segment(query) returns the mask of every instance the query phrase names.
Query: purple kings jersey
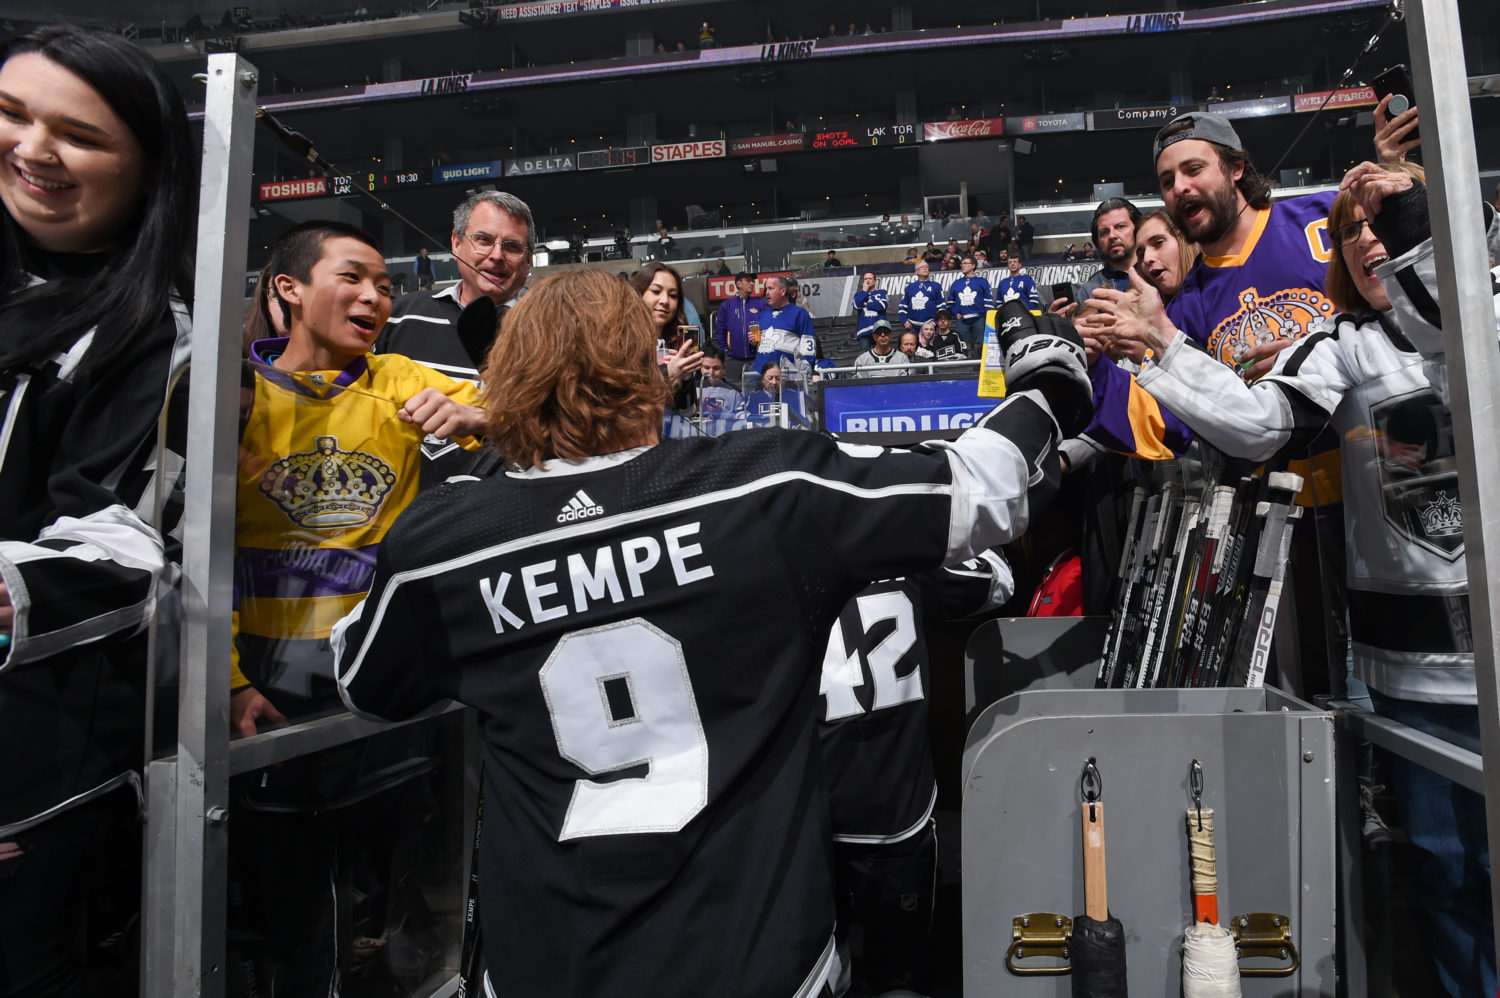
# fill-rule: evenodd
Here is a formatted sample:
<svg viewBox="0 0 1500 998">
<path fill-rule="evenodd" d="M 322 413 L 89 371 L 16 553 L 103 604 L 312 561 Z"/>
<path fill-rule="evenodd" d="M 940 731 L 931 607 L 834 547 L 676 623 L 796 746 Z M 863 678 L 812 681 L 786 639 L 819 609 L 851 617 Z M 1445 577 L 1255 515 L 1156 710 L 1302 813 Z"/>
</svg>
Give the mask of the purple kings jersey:
<svg viewBox="0 0 1500 998">
<path fill-rule="evenodd" d="M 1233 256 L 1200 256 L 1187 275 L 1182 290 L 1167 306 L 1167 312 L 1176 327 L 1206 346 L 1209 353 L 1227 365 L 1235 366 L 1234 358 L 1251 345 L 1287 338 L 1298 339 L 1333 316 L 1337 310 L 1323 291 L 1325 270 L 1334 250 L 1327 229 L 1327 218 L 1335 193 L 1323 192 L 1282 201 L 1258 213 L 1253 231 L 1241 251 Z"/>
</svg>

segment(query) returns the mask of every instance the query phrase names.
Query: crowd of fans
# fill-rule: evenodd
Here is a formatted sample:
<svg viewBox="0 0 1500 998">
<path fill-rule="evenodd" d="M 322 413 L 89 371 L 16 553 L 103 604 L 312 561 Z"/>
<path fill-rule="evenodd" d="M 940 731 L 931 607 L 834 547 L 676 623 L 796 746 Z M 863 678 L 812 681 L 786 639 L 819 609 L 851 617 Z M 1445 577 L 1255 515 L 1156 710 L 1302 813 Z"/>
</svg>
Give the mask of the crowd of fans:
<svg viewBox="0 0 1500 998">
<path fill-rule="evenodd" d="M 507 192 L 477 191 L 455 206 L 449 237 L 460 280 L 436 291 L 430 263 L 417 263 L 418 291 L 393 302 L 393 280 L 376 239 L 344 222 L 304 221 L 277 239 L 246 318 L 237 475 L 233 639 L 211 666 L 227 673 L 235 735 L 349 705 L 402 720 L 454 697 L 481 710 L 493 807 L 479 878 L 487 892 L 485 949 L 504 993 L 634 993 L 662 968 L 599 940 L 650 941 L 663 902 L 704 929 L 704 944 L 677 952 L 676 995 L 726 989 L 719 961 L 741 938 L 745 911 L 784 936 L 756 966 L 776 987 L 736 980 L 727 990 L 763 994 L 836 985 L 831 836 L 810 728 L 820 663 L 827 723 L 878 708 L 830 693 L 851 658 L 825 637 L 831 620 L 870 580 L 968 563 L 1047 505 L 1062 473 L 1098 461 L 1178 453 L 1167 432 L 1186 427 L 1227 452 L 1263 462 L 1333 421 L 1345 442 L 1344 476 L 1378 497 L 1394 472 L 1413 490 L 1456 480 L 1423 172 L 1405 161 L 1417 112 L 1387 118 L 1380 104 L 1375 162 L 1351 169 L 1339 192 L 1275 203 L 1229 121 L 1195 111 L 1164 126 L 1153 143 L 1167 209 L 1144 215 L 1123 198 L 1100 203 L 1090 228 L 1104 267 L 1074 294 L 1046 300 L 1024 266 L 1035 234 L 1024 216 L 909 254 L 913 277 L 894 298 L 866 272 L 851 302 L 860 378 L 971 358 L 989 341 L 1006 352 L 1010 397 L 947 448 L 857 452 L 812 434 L 747 434 L 720 444 L 663 447 L 664 415 L 730 416 L 793 407 L 827 362 L 795 279 L 743 272 L 706 333 L 672 265 L 651 261 L 622 281 L 598 271 L 547 276 L 525 296 L 538 239 L 530 206 Z M 196 180 L 186 113 L 172 85 L 143 52 L 116 37 L 61 26 L 5 42 L 0 58 L 0 139 L 17 168 L 1 176 L 0 305 L 0 745 L 46 764 L 7 767 L 0 789 L 0 969 L 24 990 L 77 988 L 97 959 L 78 924 L 108 894 L 107 931 L 129 932 L 140 849 L 139 784 L 149 627 L 176 574 L 178 497 L 181 437 L 158 430 L 186 361 Z M 1395 525 L 1378 544 L 1350 532 L 1349 592 L 1350 658 L 1383 714 L 1472 743 L 1478 719 L 1462 562 L 1407 544 Z M 1482 802 L 1415 766 L 1392 765 L 1396 806 L 1414 842 L 1440 859 L 1428 876 L 1438 974 L 1452 995 L 1496 992 Z M 317 829 L 236 836 L 230 864 L 277 903 L 254 911 L 234 938 L 262 946 L 266 977 L 300 995 L 339 990 L 340 854 Z M 721 621 L 676 617 L 691 637 L 618 612 L 666 614 L 699 582 L 724 601 L 745 584 L 731 564 L 802 603 L 756 639 L 756 669 L 699 665 Z M 389 760 L 308 756 L 241 779 L 236 807 L 308 815 Z M 1427 615 L 1445 647 L 1414 649 L 1372 610 L 1394 598 Z M 795 884 L 737 864 L 746 854 L 783 860 L 781 834 L 805 878 Z M 1251 284 L 1263 295 L 1286 289 L 1306 316 L 1260 309 L 1236 323 Z M 397 846 L 383 830 L 357 829 L 368 863 L 389 869 Z M 618 544 L 539 555 L 540 546 L 630 529 Z M 791 551 L 766 557 L 754 523 L 797 531 Z M 744 510 L 744 521 L 707 539 L 705 503 Z M 552 623 L 593 607 L 610 615 L 585 631 Z M 598 857 L 609 889 L 580 881 L 579 858 Z M 713 675 L 733 691 L 696 701 L 691 683 Z M 892 548 L 873 531 L 894 521 L 916 525 Z M 91 210 L 59 212 L 58 191 L 76 188 Z M 631 869 L 623 876 L 610 843 L 629 833 Z M 902 987 L 926 985 L 914 962 L 893 976 Z M 596 783 L 591 778 L 644 765 L 642 778 Z M 1491 249 L 1500 249 L 1500 217 L 1484 208 Z M 993 285 L 976 272 L 987 258 L 1006 265 Z M 654 794 L 639 808 L 618 803 L 644 788 Z M 673 894 L 660 878 L 706 886 Z M 1390 590 L 1420 572 L 1423 591 Z M 1421 399 L 1397 419 L 1381 407 Z M 818 543 L 836 556 L 802 565 Z M 933 269 L 961 271 L 945 290 Z M 718 805 L 734 819 L 695 820 Z M 709 751 L 740 766 L 709 769 Z"/>
</svg>

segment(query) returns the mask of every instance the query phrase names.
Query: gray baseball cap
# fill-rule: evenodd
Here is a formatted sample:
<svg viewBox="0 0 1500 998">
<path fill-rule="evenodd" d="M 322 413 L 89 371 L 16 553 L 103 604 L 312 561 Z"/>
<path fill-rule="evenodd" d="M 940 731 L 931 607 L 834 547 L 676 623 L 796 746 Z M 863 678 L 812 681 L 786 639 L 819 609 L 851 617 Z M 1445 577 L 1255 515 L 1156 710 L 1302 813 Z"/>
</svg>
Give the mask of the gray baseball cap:
<svg viewBox="0 0 1500 998">
<path fill-rule="evenodd" d="M 1157 132 L 1153 142 L 1153 166 L 1165 148 L 1181 140 L 1190 139 L 1206 140 L 1236 150 L 1243 148 L 1240 138 L 1227 119 L 1219 115 L 1203 112 L 1189 112 L 1178 116 Z M 1190 126 L 1178 131 L 1174 128 L 1184 121 Z"/>
<path fill-rule="evenodd" d="M 890 323 L 886 318 L 876 320 L 872 327 L 872 333 L 880 330 L 891 331 L 892 327 Z"/>
</svg>

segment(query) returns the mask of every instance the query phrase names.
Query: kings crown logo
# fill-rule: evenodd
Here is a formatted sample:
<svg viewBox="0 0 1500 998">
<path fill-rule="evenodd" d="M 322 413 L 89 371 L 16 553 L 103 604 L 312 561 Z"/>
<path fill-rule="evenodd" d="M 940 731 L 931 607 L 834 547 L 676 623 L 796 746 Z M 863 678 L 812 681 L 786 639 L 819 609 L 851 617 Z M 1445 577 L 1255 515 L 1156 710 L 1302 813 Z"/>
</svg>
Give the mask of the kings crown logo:
<svg viewBox="0 0 1500 998">
<path fill-rule="evenodd" d="M 336 436 L 318 436 L 314 451 L 289 455 L 271 465 L 260 478 L 260 489 L 298 526 L 312 528 L 356 526 L 370 523 L 396 482 L 396 476 L 391 467 L 375 456 L 355 451 L 340 451 Z"/>
<path fill-rule="evenodd" d="M 1423 529 L 1428 537 L 1444 537 L 1463 534 L 1463 518 L 1461 506 L 1455 497 L 1450 497 L 1446 491 L 1439 491 L 1435 499 L 1423 507 L 1419 515 Z"/>
<path fill-rule="evenodd" d="M 1236 359 L 1246 348 L 1280 339 L 1299 338 L 1311 330 L 1318 321 L 1335 313 L 1335 307 L 1320 291 L 1303 288 L 1284 289 L 1268 296 L 1260 296 L 1253 286 L 1240 294 L 1241 308 L 1217 327 L 1210 340 L 1210 347 L 1225 364 L 1236 364 Z"/>
</svg>

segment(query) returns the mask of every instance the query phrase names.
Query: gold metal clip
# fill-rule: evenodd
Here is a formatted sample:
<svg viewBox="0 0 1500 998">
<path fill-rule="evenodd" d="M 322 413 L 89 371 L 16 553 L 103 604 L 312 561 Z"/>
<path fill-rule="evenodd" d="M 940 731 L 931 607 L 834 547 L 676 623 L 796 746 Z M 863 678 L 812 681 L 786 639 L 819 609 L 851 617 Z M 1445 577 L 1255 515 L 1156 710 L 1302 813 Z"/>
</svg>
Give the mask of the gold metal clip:
<svg viewBox="0 0 1500 998">
<path fill-rule="evenodd" d="M 1282 966 L 1259 966 L 1247 968 L 1242 965 L 1240 971 L 1241 977 L 1283 977 L 1292 975 L 1300 967 L 1300 956 L 1293 942 L 1289 916 L 1280 914 L 1259 912 L 1233 916 L 1228 927 L 1234 936 L 1239 959 L 1263 958 L 1290 962 Z"/>
<path fill-rule="evenodd" d="M 1006 966 L 1014 975 L 1025 976 L 1065 975 L 1071 972 L 1070 953 L 1072 921 L 1069 917 L 1053 913 L 1039 912 L 1015 917 L 1013 921 L 1013 940 L 1006 953 Z M 1061 965 L 1021 966 L 1020 961 L 1031 961 L 1038 959 L 1052 959 L 1064 961 Z"/>
</svg>

